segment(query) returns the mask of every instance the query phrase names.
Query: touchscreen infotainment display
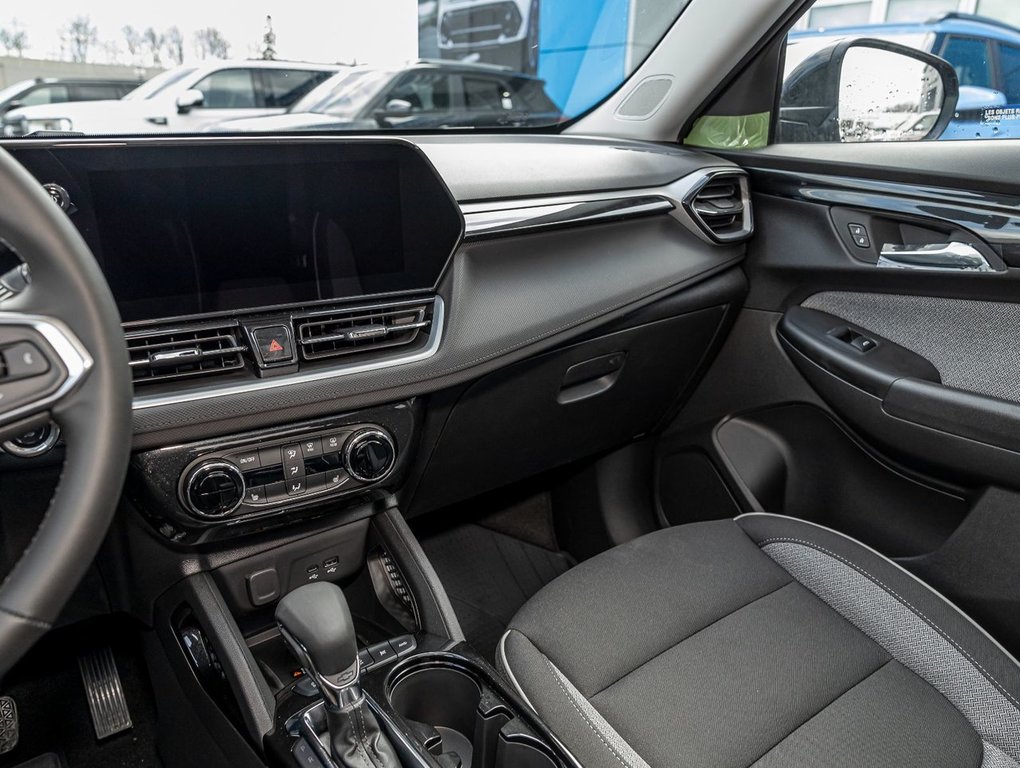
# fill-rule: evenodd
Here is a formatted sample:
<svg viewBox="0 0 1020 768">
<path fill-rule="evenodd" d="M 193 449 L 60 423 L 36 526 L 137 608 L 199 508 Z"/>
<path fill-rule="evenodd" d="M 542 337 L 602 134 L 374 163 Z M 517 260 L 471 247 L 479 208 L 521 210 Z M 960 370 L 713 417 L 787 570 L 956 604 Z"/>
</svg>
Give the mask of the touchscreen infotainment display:
<svg viewBox="0 0 1020 768">
<path fill-rule="evenodd" d="M 72 216 L 104 271 L 125 322 L 255 310 L 433 288 L 460 235 L 462 225 L 458 210 L 428 164 L 414 149 L 403 145 L 312 144 L 220 145 L 214 142 L 187 147 L 51 150 L 63 172 L 57 181 L 67 187 L 77 210 Z M 55 181 L 52 173 L 36 172 L 40 180 Z"/>
</svg>

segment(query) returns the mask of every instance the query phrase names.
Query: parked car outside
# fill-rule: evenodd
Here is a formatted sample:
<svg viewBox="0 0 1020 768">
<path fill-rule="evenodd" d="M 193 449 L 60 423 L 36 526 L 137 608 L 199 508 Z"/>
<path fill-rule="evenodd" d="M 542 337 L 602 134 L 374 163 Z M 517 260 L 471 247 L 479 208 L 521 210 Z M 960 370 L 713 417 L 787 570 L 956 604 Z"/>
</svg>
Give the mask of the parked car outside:
<svg viewBox="0 0 1020 768">
<path fill-rule="evenodd" d="M 42 131 L 75 132 L 94 134 L 122 134 L 164 132 L 198 132 L 210 125 L 232 117 L 256 117 L 281 113 L 314 88 L 340 69 L 340 65 L 311 64 L 277 61 L 220 61 L 199 66 L 181 66 L 159 74 L 118 100 L 87 101 L 40 105 L 11 110 L 3 117 L 3 133 L 9 137 Z"/>
<path fill-rule="evenodd" d="M 210 129 L 220 131 L 284 131 L 332 129 L 377 130 L 381 128 L 421 129 L 477 127 L 517 127 L 549 124 L 560 120 L 562 115 L 547 95 L 540 79 L 501 67 L 477 64 L 459 64 L 422 60 L 400 69 L 377 69 L 359 66 L 338 74 L 318 87 L 294 105 L 286 114 L 224 121 Z"/>
<path fill-rule="evenodd" d="M 139 86 L 140 81 L 127 79 L 71 78 L 35 78 L 14 83 L 0 90 L 0 116 L 11 110 L 23 107 L 81 101 L 120 99 Z"/>
<path fill-rule="evenodd" d="M 955 116 L 939 139 L 1020 138 L 1020 30 L 1003 22 L 970 14 L 951 12 L 924 22 L 877 24 L 805 30 L 790 32 L 787 53 L 787 88 L 798 75 L 797 67 L 817 51 L 839 40 L 863 37 L 892 41 L 940 56 L 954 66 L 960 81 L 960 96 Z M 899 130 L 906 132 L 914 131 L 917 126 L 902 126 Z"/>
</svg>

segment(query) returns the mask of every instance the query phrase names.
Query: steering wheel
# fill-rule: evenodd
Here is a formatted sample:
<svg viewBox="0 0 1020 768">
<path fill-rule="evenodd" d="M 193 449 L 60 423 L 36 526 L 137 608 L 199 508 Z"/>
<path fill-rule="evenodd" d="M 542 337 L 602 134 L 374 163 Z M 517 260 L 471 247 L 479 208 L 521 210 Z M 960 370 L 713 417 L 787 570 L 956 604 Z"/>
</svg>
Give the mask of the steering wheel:
<svg viewBox="0 0 1020 768">
<path fill-rule="evenodd" d="M 72 223 L 37 182 L 9 153 L 0 148 L 0 237 L 29 267 L 32 281 L 21 293 L 0 300 L 0 440 L 8 440 L 53 420 L 60 428 L 66 448 L 64 467 L 57 490 L 34 536 L 0 584 L 0 677 L 49 629 L 89 566 L 106 534 L 120 495 L 130 454 L 132 389 L 126 349 L 119 314 L 106 281 L 94 257 Z M 0 497 L 0 513 L 12 502 Z"/>
</svg>

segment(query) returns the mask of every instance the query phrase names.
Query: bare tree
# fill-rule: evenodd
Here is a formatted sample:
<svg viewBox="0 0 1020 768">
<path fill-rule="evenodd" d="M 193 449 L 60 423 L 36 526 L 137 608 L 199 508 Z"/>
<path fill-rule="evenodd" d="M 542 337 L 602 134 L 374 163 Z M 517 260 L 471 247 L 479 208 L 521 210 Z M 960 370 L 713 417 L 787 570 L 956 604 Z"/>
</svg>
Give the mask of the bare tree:
<svg viewBox="0 0 1020 768">
<path fill-rule="evenodd" d="M 141 63 L 141 58 L 143 54 L 143 38 L 142 33 L 131 25 L 125 25 L 121 31 L 124 38 L 127 50 L 133 64 L 137 65 Z"/>
<path fill-rule="evenodd" d="M 28 44 L 27 37 L 27 33 L 20 26 L 17 21 L 13 21 L 10 29 L 0 29 L 0 43 L 4 48 L 7 55 L 23 56 Z"/>
<path fill-rule="evenodd" d="M 87 63 L 91 48 L 98 44 L 98 31 L 96 26 L 92 24 L 90 17 L 85 14 L 72 18 L 63 31 L 62 40 L 66 46 L 72 61 L 76 63 Z"/>
<path fill-rule="evenodd" d="M 152 65 L 156 67 L 162 66 L 162 62 L 161 55 L 165 40 L 164 35 L 157 33 L 153 27 L 148 27 L 142 34 L 144 48 L 150 57 Z"/>
<path fill-rule="evenodd" d="M 194 36 L 196 47 L 199 57 L 203 59 L 210 58 L 226 59 L 229 55 L 229 44 L 218 30 L 211 27 L 207 27 L 196 32 Z"/>
<path fill-rule="evenodd" d="M 180 29 L 176 26 L 172 26 L 163 34 L 165 48 L 169 62 L 173 64 L 180 65 L 184 63 L 184 39 Z"/>
<path fill-rule="evenodd" d="M 273 29 L 272 17 L 268 14 L 266 17 L 265 31 L 262 40 L 262 45 L 260 53 L 260 57 L 264 60 L 276 60 L 276 34 Z"/>
</svg>

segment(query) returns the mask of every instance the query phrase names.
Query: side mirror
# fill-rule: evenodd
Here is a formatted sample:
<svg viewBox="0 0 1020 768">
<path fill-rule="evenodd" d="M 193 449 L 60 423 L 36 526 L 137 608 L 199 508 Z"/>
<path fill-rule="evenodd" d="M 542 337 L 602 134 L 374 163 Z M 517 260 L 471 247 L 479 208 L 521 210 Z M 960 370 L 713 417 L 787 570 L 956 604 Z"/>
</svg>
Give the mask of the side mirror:
<svg viewBox="0 0 1020 768">
<path fill-rule="evenodd" d="M 17 99 L 8 103 L 5 108 L 5 111 L 9 111 L 11 110 L 18 109 L 24 106 L 24 100 Z"/>
<path fill-rule="evenodd" d="M 386 115 L 400 115 L 412 113 L 413 107 L 411 102 L 404 99 L 395 98 L 387 101 L 383 110 Z"/>
<path fill-rule="evenodd" d="M 186 114 L 196 107 L 201 107 L 204 103 L 204 94 L 201 90 L 193 89 L 189 89 L 180 94 L 176 100 L 176 106 L 179 114 Z"/>
<path fill-rule="evenodd" d="M 939 137 L 953 119 L 959 96 L 959 80 L 952 66 L 939 57 L 888 41 L 864 38 L 837 43 L 821 50 L 809 57 L 792 72 L 784 84 L 777 140 L 784 142 L 839 142 L 914 141 Z"/>
</svg>

